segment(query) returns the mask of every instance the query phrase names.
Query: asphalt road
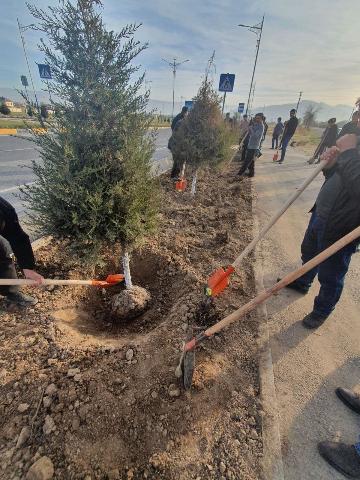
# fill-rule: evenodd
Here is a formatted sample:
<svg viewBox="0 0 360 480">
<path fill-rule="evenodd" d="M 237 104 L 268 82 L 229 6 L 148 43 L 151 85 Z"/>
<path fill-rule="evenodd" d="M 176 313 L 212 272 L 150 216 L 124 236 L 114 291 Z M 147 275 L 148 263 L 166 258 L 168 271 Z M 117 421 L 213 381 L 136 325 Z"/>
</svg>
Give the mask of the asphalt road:
<svg viewBox="0 0 360 480">
<path fill-rule="evenodd" d="M 360 430 L 358 416 L 345 407 L 337 398 L 334 391 L 339 386 L 360 391 L 359 378 L 360 367 L 359 350 L 360 329 L 359 309 L 360 254 L 354 254 L 341 299 L 335 310 L 322 327 L 314 331 L 306 330 L 301 323 L 302 318 L 312 310 L 314 298 L 318 293 L 320 284 L 316 281 L 306 296 L 285 289 L 267 302 L 269 318 L 270 341 L 276 388 L 284 469 L 284 480 L 340 480 L 345 478 L 329 466 L 318 454 L 317 442 L 335 440 L 350 443 L 356 442 Z M 261 243 L 261 252 L 265 287 L 270 287 L 278 277 L 282 277 L 300 265 L 300 245 L 310 217 L 309 213 L 324 180 L 321 173 L 303 193 L 276 224 Z M 273 152 L 267 143 L 262 156 L 256 163 L 254 182 L 257 194 L 257 212 L 261 225 L 265 224 L 271 216 L 309 175 L 316 166 L 305 163 L 309 156 L 303 155 L 299 149 L 289 148 L 284 164 L 280 165 L 272 163 Z"/>
<path fill-rule="evenodd" d="M 0 195 L 11 203 L 17 211 L 20 218 L 24 217 L 25 213 L 25 208 L 17 196 L 19 193 L 19 186 L 30 183 L 34 181 L 34 175 L 31 168 L 32 160 L 39 159 L 40 155 L 34 143 L 26 139 L 10 136 L 0 136 Z M 153 156 L 154 171 L 162 172 L 167 170 L 170 166 L 170 159 L 171 155 L 167 147 L 168 141 L 170 134 L 170 128 L 159 129 L 156 141 L 156 150 Z"/>
</svg>

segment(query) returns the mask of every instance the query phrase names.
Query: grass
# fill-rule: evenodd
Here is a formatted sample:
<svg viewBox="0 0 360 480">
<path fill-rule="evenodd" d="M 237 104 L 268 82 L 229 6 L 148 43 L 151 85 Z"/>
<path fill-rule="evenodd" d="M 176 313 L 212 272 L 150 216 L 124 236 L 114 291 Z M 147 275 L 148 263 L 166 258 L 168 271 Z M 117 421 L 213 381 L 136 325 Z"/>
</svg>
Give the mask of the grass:
<svg viewBox="0 0 360 480">
<path fill-rule="evenodd" d="M 314 153 L 315 148 L 317 147 L 320 142 L 321 138 L 321 131 L 317 129 L 312 129 L 314 128 L 307 129 L 300 125 L 297 129 L 292 140 L 296 143 L 296 147 L 300 147 L 305 153 L 310 155 Z"/>
<path fill-rule="evenodd" d="M 27 127 L 26 123 L 27 124 L 34 128 L 38 128 L 42 126 L 40 124 L 38 121 L 30 120 L 26 120 L 26 121 L 19 119 L 8 119 L 0 118 L 0 128 L 9 128 L 22 129 L 26 129 Z"/>
</svg>

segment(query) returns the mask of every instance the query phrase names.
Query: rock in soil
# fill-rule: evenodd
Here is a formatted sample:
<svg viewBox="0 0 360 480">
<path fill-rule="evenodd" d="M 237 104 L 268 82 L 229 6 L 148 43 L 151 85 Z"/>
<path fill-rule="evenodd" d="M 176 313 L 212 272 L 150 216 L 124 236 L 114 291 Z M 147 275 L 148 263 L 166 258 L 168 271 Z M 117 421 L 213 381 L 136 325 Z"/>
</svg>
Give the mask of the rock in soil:
<svg viewBox="0 0 360 480">
<path fill-rule="evenodd" d="M 151 297 L 149 292 L 144 288 L 137 286 L 133 286 L 132 288 L 123 290 L 122 292 L 118 294 L 113 296 L 111 300 L 111 308 L 113 316 L 120 321 L 129 320 L 138 316 L 145 311 L 150 301 Z"/>
<path fill-rule="evenodd" d="M 32 465 L 28 471 L 26 476 L 26 480 L 52 480 L 54 473 L 54 469 L 53 464 L 49 457 L 43 456 Z"/>
</svg>

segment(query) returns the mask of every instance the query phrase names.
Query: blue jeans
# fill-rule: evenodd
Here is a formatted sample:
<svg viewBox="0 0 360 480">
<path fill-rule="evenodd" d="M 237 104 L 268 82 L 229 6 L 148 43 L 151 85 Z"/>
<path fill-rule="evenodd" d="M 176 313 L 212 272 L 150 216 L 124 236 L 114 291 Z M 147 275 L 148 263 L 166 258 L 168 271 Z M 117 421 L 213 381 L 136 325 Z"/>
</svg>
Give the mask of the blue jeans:
<svg viewBox="0 0 360 480">
<path fill-rule="evenodd" d="M 325 317 L 329 316 L 334 309 L 340 298 L 343 289 L 345 276 L 348 270 L 352 254 L 356 251 L 356 246 L 352 243 L 343 248 L 316 267 L 305 274 L 295 282 L 308 289 L 317 275 L 321 286 L 319 293 L 314 302 L 314 312 Z M 306 263 L 323 250 L 325 249 L 323 240 L 325 228 L 325 221 L 318 217 L 314 211 L 311 218 L 301 246 L 302 262 Z"/>
<path fill-rule="evenodd" d="M 283 161 L 285 158 L 286 150 L 288 146 L 289 142 L 292 137 L 291 136 L 287 136 L 285 135 L 282 140 L 281 155 L 280 162 L 284 162 Z"/>
</svg>

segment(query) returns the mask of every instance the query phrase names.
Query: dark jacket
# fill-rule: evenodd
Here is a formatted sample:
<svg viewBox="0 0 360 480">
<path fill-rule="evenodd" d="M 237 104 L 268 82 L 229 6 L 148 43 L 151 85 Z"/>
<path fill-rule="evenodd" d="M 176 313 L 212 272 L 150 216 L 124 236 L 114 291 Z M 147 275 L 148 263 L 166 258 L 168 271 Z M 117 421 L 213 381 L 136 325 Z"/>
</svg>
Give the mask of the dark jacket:
<svg viewBox="0 0 360 480">
<path fill-rule="evenodd" d="M 358 136 L 360 136 L 360 129 L 356 124 L 352 122 L 349 122 L 343 126 L 339 134 L 338 135 L 338 139 L 346 134 L 355 134 Z"/>
<path fill-rule="evenodd" d="M 277 122 L 274 128 L 273 133 L 273 137 L 279 137 L 282 133 L 284 129 L 284 126 L 282 122 Z"/>
<path fill-rule="evenodd" d="M 0 197 L 0 235 L 6 239 L 10 243 L 11 247 L 21 269 L 34 269 L 35 263 L 32 247 L 28 236 L 21 227 L 15 210 L 6 200 Z"/>
<path fill-rule="evenodd" d="M 298 118 L 296 117 L 291 117 L 286 123 L 284 130 L 283 137 L 283 138 L 286 137 L 291 138 L 294 134 L 297 128 L 298 124 Z"/>
<path fill-rule="evenodd" d="M 327 127 L 324 133 L 322 142 L 324 147 L 331 147 L 336 145 L 336 142 L 338 134 L 338 128 L 336 124 Z"/>
<path fill-rule="evenodd" d="M 177 123 L 183 119 L 183 115 L 181 112 L 177 115 L 176 115 L 172 121 L 171 126 L 171 130 L 174 131 L 177 125 Z"/>
<path fill-rule="evenodd" d="M 315 206 L 317 214 L 323 217 L 326 222 L 324 237 L 324 241 L 325 247 L 333 243 L 360 225 L 360 156 L 356 148 L 345 152 L 340 155 L 334 167 L 330 170 L 324 170 L 326 179 L 318 195 Z"/>
</svg>

